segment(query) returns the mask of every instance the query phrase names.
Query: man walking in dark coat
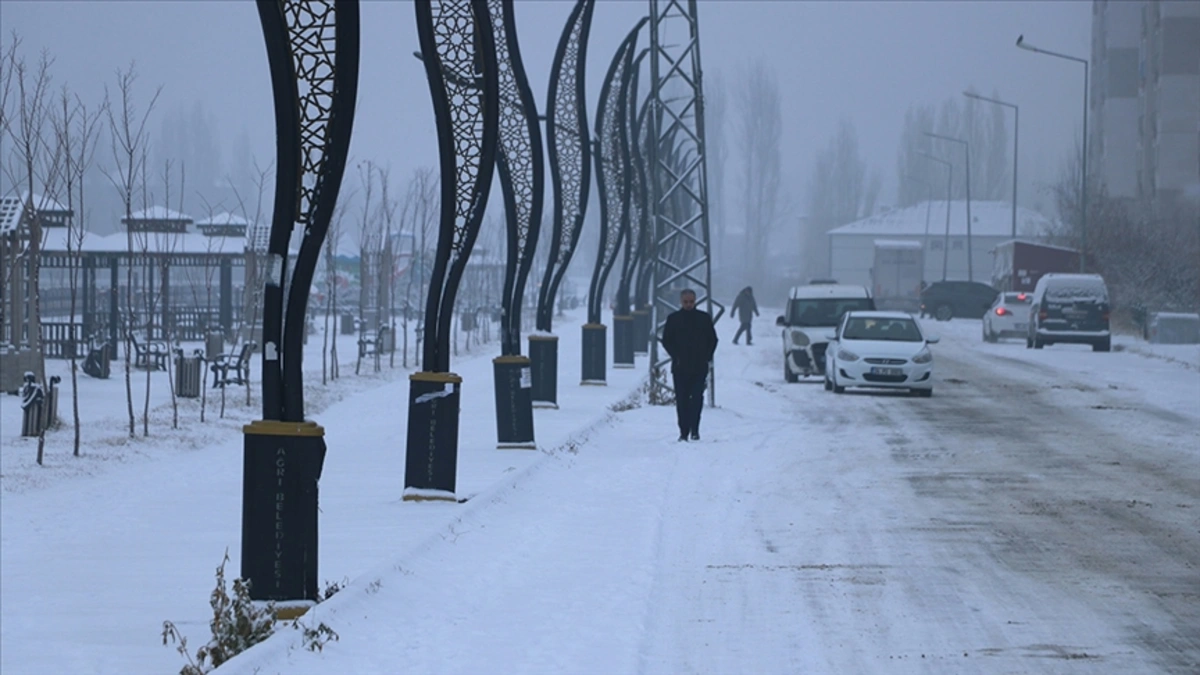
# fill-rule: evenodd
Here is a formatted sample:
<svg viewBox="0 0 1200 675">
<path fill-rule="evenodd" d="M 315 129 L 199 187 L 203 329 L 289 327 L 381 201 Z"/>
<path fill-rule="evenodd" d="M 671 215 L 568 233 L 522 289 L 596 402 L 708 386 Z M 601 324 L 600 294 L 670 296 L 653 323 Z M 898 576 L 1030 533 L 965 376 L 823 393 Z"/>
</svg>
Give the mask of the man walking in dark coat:
<svg viewBox="0 0 1200 675">
<path fill-rule="evenodd" d="M 678 441 L 699 440 L 699 425 L 709 369 L 718 341 L 711 316 L 706 312 L 696 308 L 696 295 L 694 290 L 686 289 L 681 292 L 681 309 L 670 314 L 666 319 L 661 340 L 662 345 L 670 356 L 680 437 Z"/>
<path fill-rule="evenodd" d="M 743 333 L 745 333 L 748 345 L 752 345 L 751 321 L 759 312 L 753 293 L 752 287 L 746 286 L 738 295 L 731 308 L 731 313 L 736 313 L 740 322 L 740 326 L 733 339 L 733 344 L 738 344 L 738 340 Z"/>
</svg>

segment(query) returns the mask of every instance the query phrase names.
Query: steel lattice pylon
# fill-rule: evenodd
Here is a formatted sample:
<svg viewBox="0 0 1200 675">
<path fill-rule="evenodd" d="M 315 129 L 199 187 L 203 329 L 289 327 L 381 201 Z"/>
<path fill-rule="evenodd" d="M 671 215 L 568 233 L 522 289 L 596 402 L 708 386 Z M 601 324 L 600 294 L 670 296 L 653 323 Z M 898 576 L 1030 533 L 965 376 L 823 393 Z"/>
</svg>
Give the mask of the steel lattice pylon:
<svg viewBox="0 0 1200 675">
<path fill-rule="evenodd" d="M 685 288 L 695 289 L 698 304 L 719 320 L 724 308 L 712 299 L 703 96 L 697 5 L 696 0 L 650 0 L 650 64 L 652 109 L 649 118 L 652 142 L 648 143 L 653 220 L 652 285 L 654 292 L 652 318 L 656 338 L 660 337 L 667 315 L 679 308 L 679 291 Z M 650 402 L 658 404 L 670 403 L 674 397 L 664 367 L 670 362 L 654 339 L 650 346 Z M 715 403 L 715 390 L 710 372 L 709 403 Z"/>
</svg>

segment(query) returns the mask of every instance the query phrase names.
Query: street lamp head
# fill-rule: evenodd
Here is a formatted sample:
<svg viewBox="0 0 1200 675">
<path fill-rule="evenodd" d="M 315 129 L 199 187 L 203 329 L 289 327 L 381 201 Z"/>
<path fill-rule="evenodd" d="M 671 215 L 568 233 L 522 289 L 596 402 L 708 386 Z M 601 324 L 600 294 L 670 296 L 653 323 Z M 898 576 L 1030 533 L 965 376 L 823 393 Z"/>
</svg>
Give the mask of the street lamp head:
<svg viewBox="0 0 1200 675">
<path fill-rule="evenodd" d="M 1017 38 L 1016 42 L 1016 46 L 1019 48 L 1034 52 L 1039 51 L 1037 48 L 1031 45 L 1024 42 L 1023 34 Z"/>
</svg>

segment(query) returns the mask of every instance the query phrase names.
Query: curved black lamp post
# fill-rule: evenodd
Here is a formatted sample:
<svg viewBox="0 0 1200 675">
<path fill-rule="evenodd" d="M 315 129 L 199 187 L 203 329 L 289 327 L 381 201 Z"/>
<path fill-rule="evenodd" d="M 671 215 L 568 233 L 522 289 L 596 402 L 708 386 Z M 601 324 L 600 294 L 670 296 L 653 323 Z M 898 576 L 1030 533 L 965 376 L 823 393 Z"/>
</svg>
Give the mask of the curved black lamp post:
<svg viewBox="0 0 1200 675">
<path fill-rule="evenodd" d="M 359 58 L 359 8 L 357 0 L 261 0 L 257 3 L 271 74 L 277 138 L 276 181 L 263 309 L 263 418 L 244 427 L 244 454 L 241 577 L 249 581 L 252 599 L 293 602 L 279 607 L 278 615 L 298 615 L 317 600 L 317 487 L 326 450 L 321 426 L 304 419 L 302 357 L 309 289 L 338 195 L 348 154 L 356 102 Z M 304 231 L 294 270 L 288 275 L 288 243 L 297 225 Z"/>
<path fill-rule="evenodd" d="M 629 161 L 625 152 L 627 73 L 630 69 L 638 31 L 650 19 L 642 18 L 621 44 L 613 58 L 601 90 L 596 126 L 598 152 L 596 159 L 601 211 L 601 224 L 597 259 L 589 290 L 587 323 L 583 326 L 582 343 L 582 384 L 606 385 L 605 343 L 607 327 L 601 323 L 602 300 L 605 283 L 617 256 L 627 224 L 628 194 L 625 183 Z"/>
<path fill-rule="evenodd" d="M 638 259 L 634 284 L 633 313 L 633 346 L 635 354 L 645 355 L 649 353 L 649 341 L 652 330 L 649 294 L 652 239 L 650 193 L 646 168 L 647 157 L 643 152 L 643 145 L 652 141 L 646 122 L 651 100 L 648 96 L 642 104 L 634 125 L 634 140 L 631 144 L 631 157 L 633 161 L 635 187 L 633 195 L 634 203 L 638 205 L 636 225 L 639 229 Z"/>
<path fill-rule="evenodd" d="M 615 298 L 613 322 L 613 368 L 634 368 L 636 319 L 631 306 L 631 289 L 640 262 L 644 257 L 644 240 L 642 192 L 639 182 L 641 155 L 638 149 L 638 99 L 640 66 L 649 49 L 643 49 L 631 62 L 624 75 L 623 90 L 624 107 L 621 120 L 625 127 L 622 148 L 626 169 L 622 177 L 624 205 L 622 211 L 624 238 L 624 254 Z"/>
<path fill-rule="evenodd" d="M 496 406 L 498 447 L 535 449 L 531 391 L 530 359 L 520 354 L 520 324 L 525 286 L 535 253 L 540 229 L 544 189 L 543 151 L 535 100 L 528 82 L 520 54 L 513 10 L 513 0 L 489 0 L 495 35 L 499 98 L 499 139 L 497 167 L 504 200 L 507 228 L 507 262 L 502 302 L 501 333 L 502 355 L 493 360 Z"/>
<path fill-rule="evenodd" d="M 486 0 L 445 0 L 414 3 L 421 49 L 436 120 L 439 152 L 441 197 L 439 235 L 426 304 L 422 371 L 410 376 L 404 500 L 455 499 L 458 430 L 461 377 L 449 371 L 451 324 L 457 290 L 481 225 L 492 180 L 498 140 L 498 81 L 493 30 Z"/>
<path fill-rule="evenodd" d="M 552 320 L 558 288 L 575 251 L 584 220 L 590 187 L 591 153 L 585 94 L 585 77 L 587 46 L 595 0 L 578 0 L 567 21 L 559 41 L 550 76 L 546 130 L 551 178 L 554 189 L 553 230 L 549 248 L 548 262 L 538 296 L 535 333 L 528 336 L 532 378 L 531 396 L 534 407 L 557 408 L 557 337 L 552 332 Z"/>
</svg>

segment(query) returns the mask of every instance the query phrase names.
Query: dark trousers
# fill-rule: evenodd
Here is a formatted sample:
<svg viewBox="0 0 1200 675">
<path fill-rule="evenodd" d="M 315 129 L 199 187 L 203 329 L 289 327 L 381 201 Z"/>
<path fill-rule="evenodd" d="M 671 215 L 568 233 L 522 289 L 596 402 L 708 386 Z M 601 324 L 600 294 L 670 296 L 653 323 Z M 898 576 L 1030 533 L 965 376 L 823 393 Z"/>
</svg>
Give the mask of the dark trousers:
<svg viewBox="0 0 1200 675">
<path fill-rule="evenodd" d="M 745 333 L 747 341 L 747 344 L 752 344 L 751 321 L 742 321 L 732 341 L 736 344 L 741 335 Z"/>
<path fill-rule="evenodd" d="M 681 435 L 698 434 L 700 419 L 703 406 L 703 399 L 707 381 L 707 370 L 697 372 L 677 371 L 672 373 L 675 393 L 675 399 L 678 423 Z"/>
</svg>

